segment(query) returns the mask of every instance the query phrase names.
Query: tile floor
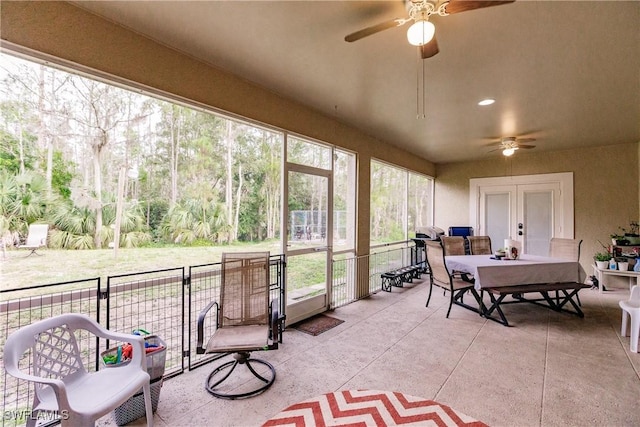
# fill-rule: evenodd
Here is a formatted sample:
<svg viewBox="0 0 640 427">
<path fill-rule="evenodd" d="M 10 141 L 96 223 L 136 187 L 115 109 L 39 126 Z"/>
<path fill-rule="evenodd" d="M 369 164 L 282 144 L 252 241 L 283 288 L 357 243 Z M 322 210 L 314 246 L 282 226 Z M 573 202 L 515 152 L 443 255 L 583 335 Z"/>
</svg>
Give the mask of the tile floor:
<svg viewBox="0 0 640 427">
<path fill-rule="evenodd" d="M 428 292 L 428 282 L 419 282 L 384 292 L 327 313 L 346 321 L 335 328 L 315 337 L 287 328 L 280 350 L 253 354 L 271 362 L 277 370 L 277 379 L 271 388 L 257 397 L 235 401 L 216 399 L 204 391 L 203 382 L 214 365 L 207 365 L 167 380 L 163 385 L 154 422 L 156 426 L 258 426 L 290 404 L 332 391 L 351 389 L 370 389 L 400 391 L 406 394 L 433 399 L 493 426 L 640 426 L 640 354 L 630 353 L 628 338 L 620 338 L 620 311 L 617 300 L 628 298 L 628 290 L 623 285 L 601 296 L 594 290 L 584 289 L 580 294 L 585 317 L 581 318 L 528 304 L 509 305 L 504 311 L 513 327 L 505 327 L 454 305 L 449 319 L 445 318 L 448 300 L 440 290 L 435 290 L 429 308 L 424 307 Z M 99 425 L 112 425 L 112 421 L 106 417 Z M 131 425 L 145 425 L 144 417 Z"/>
</svg>

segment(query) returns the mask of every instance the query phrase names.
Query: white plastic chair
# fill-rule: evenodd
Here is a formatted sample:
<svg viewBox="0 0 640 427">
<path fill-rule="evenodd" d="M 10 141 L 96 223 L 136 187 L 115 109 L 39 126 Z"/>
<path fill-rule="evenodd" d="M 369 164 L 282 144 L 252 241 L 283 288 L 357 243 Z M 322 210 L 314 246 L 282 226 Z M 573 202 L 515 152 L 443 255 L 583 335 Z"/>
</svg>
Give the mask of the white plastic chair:
<svg viewBox="0 0 640 427">
<path fill-rule="evenodd" d="M 153 417 L 150 387 L 150 378 L 146 368 L 144 337 L 112 332 L 102 327 L 91 318 L 80 314 L 65 314 L 42 320 L 17 330 L 7 338 L 4 349 L 4 365 L 6 372 L 19 379 L 35 382 L 34 401 L 32 407 L 32 416 L 28 417 L 27 425 L 35 426 L 40 411 L 53 411 L 60 416 L 63 427 L 76 426 L 93 426 L 96 420 L 118 407 L 143 388 L 147 423 L 149 427 L 153 426 Z M 83 364 L 77 341 L 76 330 L 85 330 L 99 337 L 133 344 L 132 361 L 117 367 L 112 367 L 89 373 Z M 29 353 L 32 357 L 32 366 L 20 359 Z"/>
<path fill-rule="evenodd" d="M 625 301 L 626 300 L 619 301 L 619 304 L 622 309 L 622 313 L 621 336 L 623 337 L 627 336 L 627 327 L 629 316 L 631 321 L 630 350 L 631 352 L 638 353 L 638 342 L 640 331 L 640 286 L 637 285 L 633 286 L 629 300 Z"/>
</svg>

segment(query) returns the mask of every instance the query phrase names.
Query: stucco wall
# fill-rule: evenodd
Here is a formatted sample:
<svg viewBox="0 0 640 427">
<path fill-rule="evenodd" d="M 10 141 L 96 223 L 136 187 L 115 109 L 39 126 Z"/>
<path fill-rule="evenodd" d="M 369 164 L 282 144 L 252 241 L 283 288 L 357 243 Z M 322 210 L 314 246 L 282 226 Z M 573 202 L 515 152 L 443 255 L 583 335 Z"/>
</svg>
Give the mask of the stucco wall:
<svg viewBox="0 0 640 427">
<path fill-rule="evenodd" d="M 435 225 L 445 229 L 451 225 L 469 224 L 469 178 L 498 177 L 563 172 L 574 172 L 574 184 L 575 238 L 582 239 L 581 262 L 587 273 L 591 273 L 592 254 L 601 250 L 598 240 L 605 244 L 610 242 L 609 235 L 617 231 L 619 226 L 628 227 L 630 220 L 637 220 L 640 216 L 639 185 L 640 143 L 632 143 L 611 146 L 552 152 L 517 152 L 511 159 L 502 156 L 480 161 L 437 165 L 435 193 Z M 539 144 L 545 144 L 542 139 Z"/>
</svg>

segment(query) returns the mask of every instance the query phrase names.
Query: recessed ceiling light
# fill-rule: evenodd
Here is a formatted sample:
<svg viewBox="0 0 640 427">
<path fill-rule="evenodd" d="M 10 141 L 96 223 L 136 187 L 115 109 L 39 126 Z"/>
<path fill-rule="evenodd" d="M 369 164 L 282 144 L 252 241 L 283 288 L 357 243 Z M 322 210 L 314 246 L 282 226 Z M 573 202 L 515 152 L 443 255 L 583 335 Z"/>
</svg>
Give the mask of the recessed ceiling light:
<svg viewBox="0 0 640 427">
<path fill-rule="evenodd" d="M 484 99 L 479 102 L 478 101 L 478 105 L 483 106 L 491 105 L 491 104 L 495 103 L 495 99 L 487 98 L 488 99 Z"/>
</svg>

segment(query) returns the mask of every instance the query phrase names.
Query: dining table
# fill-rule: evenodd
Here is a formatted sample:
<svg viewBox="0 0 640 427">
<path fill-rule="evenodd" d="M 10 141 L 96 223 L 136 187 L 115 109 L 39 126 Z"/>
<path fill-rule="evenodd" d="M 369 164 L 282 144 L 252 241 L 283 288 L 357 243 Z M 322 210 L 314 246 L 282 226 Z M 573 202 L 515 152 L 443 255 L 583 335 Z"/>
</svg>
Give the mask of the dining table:
<svg viewBox="0 0 640 427">
<path fill-rule="evenodd" d="M 577 293 L 582 289 L 589 286 L 580 283 L 580 279 L 585 272 L 577 261 L 535 255 L 523 254 L 516 259 L 499 258 L 492 255 L 457 255 L 445 256 L 445 264 L 449 270 L 468 274 L 473 277 L 475 291 L 480 291 L 481 315 L 509 327 L 507 319 L 501 308 L 501 304 L 525 302 L 541 305 L 556 311 L 564 311 L 584 317 Z M 491 304 L 487 307 L 482 302 L 482 296 L 485 290 L 489 293 Z M 527 293 L 539 293 L 542 297 L 537 299 L 525 298 Z M 511 296 L 513 300 L 505 301 L 506 296 Z M 498 314 L 498 318 L 491 315 L 494 311 Z M 573 310 L 565 308 L 572 306 Z"/>
<path fill-rule="evenodd" d="M 497 258 L 491 255 L 459 255 L 445 256 L 445 262 L 449 271 L 455 271 L 468 273 L 474 277 L 475 281 L 474 286 L 477 291 L 489 287 L 512 286 L 542 283 L 565 282 L 578 282 L 581 276 L 582 268 L 578 262 L 562 259 L 535 255 L 523 254 L 516 259 Z"/>
</svg>

